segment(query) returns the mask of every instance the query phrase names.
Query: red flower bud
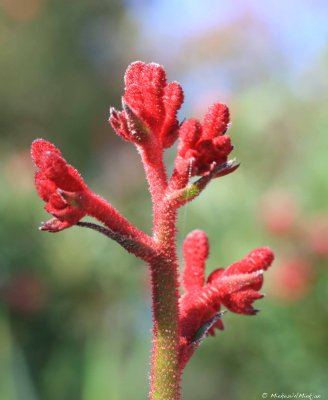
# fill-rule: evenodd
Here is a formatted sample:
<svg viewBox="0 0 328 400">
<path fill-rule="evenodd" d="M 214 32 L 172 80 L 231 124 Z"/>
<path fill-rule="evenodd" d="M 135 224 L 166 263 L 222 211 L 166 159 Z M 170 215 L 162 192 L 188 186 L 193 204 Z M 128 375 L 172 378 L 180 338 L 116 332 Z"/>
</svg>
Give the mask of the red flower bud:
<svg viewBox="0 0 328 400">
<path fill-rule="evenodd" d="M 258 311 L 251 306 L 255 300 L 264 297 L 257 291 L 261 289 L 263 282 L 263 271 L 267 269 L 272 263 L 274 256 L 270 249 L 265 247 L 254 250 L 247 255 L 244 259 L 231 265 L 225 269 L 219 269 L 212 272 L 208 279 L 208 285 L 218 291 L 218 295 L 219 301 L 232 311 L 237 313 L 253 315 Z"/>
<path fill-rule="evenodd" d="M 225 269 L 218 269 L 211 273 L 205 286 L 205 262 L 208 255 L 208 240 L 206 234 L 198 229 L 188 235 L 183 246 L 185 266 L 182 283 L 186 292 L 180 299 L 181 343 L 188 344 L 192 343 L 193 338 L 197 331 L 215 316 L 220 310 L 222 304 L 232 311 L 238 313 L 252 315 L 258 312 L 251 306 L 254 301 L 263 297 L 258 291 L 263 285 L 263 271 L 269 267 L 273 260 L 273 252 L 268 248 L 260 248 L 253 251 L 242 260 L 231 265 Z M 219 319 L 209 330 L 209 334 L 214 335 L 215 328 L 223 329 L 223 322 Z M 190 350 L 186 354 L 190 357 Z M 181 348 L 183 354 L 185 349 Z"/>
<path fill-rule="evenodd" d="M 165 113 L 165 117 L 162 126 L 160 135 L 162 139 L 164 148 L 171 147 L 177 139 L 178 133 L 179 123 L 177 119 L 177 113 L 184 101 L 184 96 L 182 88 L 178 82 L 171 82 L 165 86 L 164 90 L 163 101 Z"/>
<path fill-rule="evenodd" d="M 34 163 L 39 170 L 35 173 L 35 183 L 39 195 L 46 203 L 45 210 L 56 217 L 43 224 L 40 229 L 55 232 L 65 229 L 77 223 L 86 213 L 80 206 L 78 200 L 74 203 L 68 203 L 62 195 L 63 191 L 71 192 L 75 194 L 77 199 L 84 192 L 88 190 L 79 173 L 70 165 L 65 160 L 58 149 L 52 144 L 42 139 L 37 139 L 32 144 L 31 153 Z"/>
<path fill-rule="evenodd" d="M 204 117 L 203 128 L 203 139 L 210 139 L 222 135 L 227 131 L 230 120 L 229 109 L 225 104 L 220 103 L 216 103 L 210 107 Z"/>
<path fill-rule="evenodd" d="M 205 262 L 208 256 L 209 252 L 209 248 L 207 235 L 203 231 L 199 230 L 194 230 L 187 236 L 183 245 L 183 249 L 185 265 L 182 278 L 182 284 L 185 290 L 188 291 L 199 288 L 203 287 L 205 280 Z"/>
<path fill-rule="evenodd" d="M 204 123 L 202 124 L 197 120 L 193 119 L 185 121 L 182 125 L 179 132 L 180 141 L 178 148 L 178 156 L 176 162 L 176 170 L 182 175 L 191 174 L 191 176 L 202 175 L 206 175 L 211 169 L 214 163 L 218 165 L 224 164 L 233 148 L 231 144 L 229 136 L 224 135 L 228 127 L 229 121 L 229 111 L 226 105 L 220 103 L 216 103 L 210 107 L 204 118 Z"/>
<path fill-rule="evenodd" d="M 111 110 L 111 114 L 109 120 L 116 132 L 123 138 L 132 142 L 141 144 L 145 142 L 148 135 L 140 135 L 133 133 L 135 125 L 142 129 L 145 133 L 149 133 L 158 139 L 159 144 L 163 148 L 169 147 L 177 140 L 179 124 L 177 118 L 177 113 L 183 102 L 183 92 L 181 86 L 176 82 L 167 83 L 166 74 L 162 66 L 154 63 L 146 64 L 139 61 L 130 65 L 127 70 L 125 76 L 125 93 L 123 98 L 123 102 L 128 108 L 119 113 L 115 110 Z M 130 117 L 129 112 L 133 114 L 133 122 L 129 124 Z"/>
<path fill-rule="evenodd" d="M 130 135 L 125 114 L 122 110 L 122 112 L 117 111 L 114 107 L 110 107 L 110 112 L 109 121 L 116 133 L 125 140 L 130 141 Z"/>
</svg>

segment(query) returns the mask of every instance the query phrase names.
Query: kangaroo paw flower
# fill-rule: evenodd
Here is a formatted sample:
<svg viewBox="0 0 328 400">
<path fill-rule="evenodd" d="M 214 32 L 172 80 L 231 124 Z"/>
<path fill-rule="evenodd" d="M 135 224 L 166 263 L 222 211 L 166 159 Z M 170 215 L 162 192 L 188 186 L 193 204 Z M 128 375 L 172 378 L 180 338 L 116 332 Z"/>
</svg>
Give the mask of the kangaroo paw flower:
<svg viewBox="0 0 328 400">
<path fill-rule="evenodd" d="M 215 335 L 215 329 L 224 329 L 221 319 L 213 319 L 223 305 L 235 313 L 254 315 L 258 312 L 252 305 L 254 301 L 264 296 L 259 292 L 263 283 L 263 271 L 269 267 L 273 260 L 273 253 L 268 247 L 260 248 L 251 252 L 242 260 L 231 265 L 225 269 L 220 268 L 210 274 L 205 285 L 205 263 L 208 256 L 208 240 L 206 234 L 198 229 L 188 235 L 183 246 L 185 266 L 182 283 L 186 292 L 180 299 L 181 338 L 180 343 L 183 362 L 192 355 L 191 348 L 195 349 L 197 346 L 190 346 L 198 332 L 203 326 L 207 327 L 206 334 Z M 208 321 L 212 321 L 211 325 L 207 325 Z"/>
<path fill-rule="evenodd" d="M 31 150 L 32 158 L 38 170 L 35 175 L 35 183 L 39 195 L 46 203 L 45 210 L 55 217 L 49 221 L 42 224 L 40 229 L 51 232 L 57 232 L 76 224 L 86 214 L 80 202 L 83 195 L 88 189 L 76 169 L 75 169 L 65 161 L 60 152 L 54 145 L 42 139 L 38 139 L 33 142 Z M 75 201 L 68 201 L 62 193 L 71 192 L 71 197 L 75 198 Z"/>
<path fill-rule="evenodd" d="M 242 260 L 231 265 L 225 269 L 217 269 L 208 277 L 208 285 L 215 287 L 219 294 L 220 302 L 233 312 L 243 314 L 253 315 L 257 313 L 257 310 L 253 308 L 252 303 L 256 300 L 262 298 L 264 295 L 258 292 L 261 288 L 263 284 L 263 273 L 271 264 L 274 257 L 272 252 L 268 247 L 263 247 L 252 251 Z"/>
<path fill-rule="evenodd" d="M 127 70 L 125 76 L 125 93 L 123 99 L 123 111 L 119 112 L 114 109 L 111 109 L 109 121 L 119 136 L 126 140 L 140 144 L 146 143 L 155 138 L 160 147 L 165 148 L 170 147 L 177 140 L 179 124 L 177 118 L 177 113 L 181 106 L 184 98 L 181 86 L 176 82 L 167 83 L 166 74 L 162 66 L 154 63 L 147 64 L 139 61 L 130 65 Z"/>
<path fill-rule="evenodd" d="M 216 103 L 209 108 L 205 115 L 203 125 L 196 119 L 190 119 L 185 121 L 182 125 L 179 132 L 179 137 L 178 156 L 176 162 L 176 170 L 183 176 L 191 163 L 191 176 L 199 176 L 207 174 L 210 170 L 213 163 L 217 165 L 223 164 L 227 162 L 227 158 L 233 148 L 229 136 L 225 135 L 229 125 L 229 111 L 226 105 L 220 103 Z"/>
</svg>

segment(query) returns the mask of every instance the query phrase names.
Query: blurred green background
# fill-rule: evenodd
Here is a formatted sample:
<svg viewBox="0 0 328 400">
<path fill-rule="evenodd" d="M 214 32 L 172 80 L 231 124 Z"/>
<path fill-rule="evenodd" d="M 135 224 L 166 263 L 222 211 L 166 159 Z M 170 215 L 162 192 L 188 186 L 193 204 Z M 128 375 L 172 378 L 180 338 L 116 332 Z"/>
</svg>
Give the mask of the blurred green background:
<svg viewBox="0 0 328 400">
<path fill-rule="evenodd" d="M 85 0 L 64 2 L 57 0 L 0 0 L 0 7 L 0 346 L 0 400 L 131 400 L 147 398 L 151 337 L 151 317 L 147 268 L 107 238 L 77 227 L 54 235 L 38 232 L 38 223 L 48 218 L 32 184 L 34 171 L 29 155 L 29 145 L 34 138 L 42 137 L 55 143 L 72 165 L 79 169 L 91 189 L 104 196 L 127 217 L 146 232 L 150 232 L 152 212 L 142 168 L 133 145 L 120 141 L 107 122 L 109 105 L 120 107 L 124 70 L 133 60 L 154 61 L 164 65 L 170 80 L 178 80 L 184 88 L 186 99 L 180 117 L 201 117 L 210 104 L 219 100 L 229 104 L 232 116 L 231 138 L 235 146 L 233 154 L 242 164 L 234 174 L 213 182 L 202 196 L 182 211 L 179 220 L 179 250 L 186 233 L 195 228 L 204 229 L 210 236 L 211 248 L 208 270 L 228 265 L 244 256 L 255 247 L 270 245 L 277 253 L 277 261 L 266 277 L 266 298 L 255 305 L 262 310 L 256 318 L 227 313 L 224 318 L 225 330 L 206 340 L 186 369 L 183 381 L 183 400 L 253 400 L 262 398 L 262 393 L 279 394 L 306 393 L 328 398 L 327 372 L 328 368 L 328 221 L 327 217 L 328 81 L 328 6 L 326 1 L 233 1 Z M 171 170 L 175 148 L 167 151 L 167 165 Z"/>
</svg>

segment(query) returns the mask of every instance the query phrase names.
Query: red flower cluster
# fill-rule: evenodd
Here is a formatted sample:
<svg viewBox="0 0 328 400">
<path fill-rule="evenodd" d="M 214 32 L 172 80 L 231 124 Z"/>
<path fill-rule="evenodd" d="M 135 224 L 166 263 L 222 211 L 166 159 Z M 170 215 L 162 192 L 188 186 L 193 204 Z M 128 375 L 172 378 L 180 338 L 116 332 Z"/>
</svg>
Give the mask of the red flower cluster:
<svg viewBox="0 0 328 400">
<path fill-rule="evenodd" d="M 153 251 L 150 245 L 151 238 L 135 227 L 126 220 L 112 205 L 89 189 L 84 182 L 78 171 L 68 164 L 59 151 L 53 144 L 41 139 L 37 139 L 32 143 L 31 152 L 33 160 L 38 170 L 35 175 L 35 183 L 39 196 L 47 203 L 44 209 L 55 217 L 41 225 L 40 229 L 44 231 L 57 232 L 70 227 L 78 223 L 82 226 L 85 226 L 96 230 L 117 241 L 130 252 L 138 256 L 148 259 L 153 256 Z M 86 215 L 95 218 L 106 227 L 92 224 L 79 222 Z"/>
<path fill-rule="evenodd" d="M 160 65 L 153 63 L 148 64 L 138 61 L 130 65 L 125 74 L 125 93 L 123 99 L 123 111 L 119 112 L 111 107 L 109 120 L 116 133 L 126 140 L 136 143 L 143 144 L 152 141 L 156 138 L 162 148 L 168 148 L 175 142 L 178 136 L 178 132 L 179 124 L 177 118 L 177 113 L 181 106 L 184 98 L 181 86 L 176 82 L 167 83 L 166 74 L 164 70 Z"/>
<path fill-rule="evenodd" d="M 225 135 L 229 125 L 229 111 L 226 105 L 218 103 L 211 106 L 205 116 L 203 124 L 195 119 L 189 119 L 180 126 L 176 115 L 183 102 L 184 98 L 181 86 L 176 82 L 167 83 L 165 71 L 160 65 L 152 63 L 134 62 L 127 70 L 125 77 L 125 93 L 122 100 L 123 110 L 120 112 L 111 107 L 109 121 L 117 134 L 124 139 L 140 145 L 146 148 L 150 146 L 152 150 L 170 147 L 179 138 L 178 154 L 175 165 L 177 174 L 184 177 L 188 175 L 194 176 L 207 174 L 213 168 L 227 162 L 227 158 L 233 148 L 229 136 Z M 237 167 L 226 169 L 224 174 L 231 172 Z"/>
<path fill-rule="evenodd" d="M 218 165 L 224 164 L 233 148 L 229 136 L 225 135 L 229 124 L 229 111 L 226 105 L 220 103 L 216 103 L 209 108 L 205 115 L 203 125 L 196 119 L 189 119 L 182 124 L 179 135 L 180 139 L 178 150 L 178 156 L 176 162 L 176 169 L 181 175 L 185 174 L 185 171 L 190 169 L 191 163 L 191 176 L 203 175 L 210 171 L 213 164 Z"/>
<path fill-rule="evenodd" d="M 226 134 L 229 124 L 229 109 L 219 102 L 211 106 L 205 115 L 203 123 L 191 118 L 180 125 L 177 118 L 177 113 L 183 102 L 183 90 L 177 82 L 168 83 L 164 69 L 157 64 L 137 62 L 130 65 L 125 76 L 125 91 L 122 101 L 123 111 L 118 111 L 111 107 L 109 121 L 118 135 L 136 145 L 142 159 L 153 203 L 153 235 L 149 236 L 130 223 L 108 202 L 88 189 L 78 172 L 66 162 L 57 148 L 49 142 L 39 139 L 32 143 L 32 158 L 38 170 L 34 179 L 39 195 L 46 203 L 45 209 L 55 217 L 41 226 L 42 230 L 56 232 L 76 224 L 94 229 L 116 241 L 124 248 L 149 264 L 152 278 L 153 312 L 154 317 L 151 398 L 160 398 L 164 392 L 167 398 L 178 398 L 180 373 L 195 349 L 208 334 L 214 335 L 216 328 L 223 329 L 220 311 L 222 305 L 236 313 L 253 315 L 257 312 L 252 305 L 254 301 L 264 296 L 259 293 L 263 283 L 263 273 L 273 262 L 273 254 L 269 248 L 257 248 L 242 260 L 224 269 L 217 269 L 205 280 L 205 263 L 209 253 L 208 239 L 204 232 L 197 230 L 188 235 L 183 246 L 185 265 L 182 281 L 186 293 L 180 297 L 178 290 L 178 269 L 175 238 L 176 234 L 177 211 L 180 207 L 198 196 L 212 179 L 228 174 L 238 167 L 228 156 L 233 148 L 229 138 Z M 172 176 L 168 177 L 164 162 L 163 151 L 174 143 L 179 138 L 178 151 Z M 86 215 L 96 218 L 102 225 L 78 221 Z M 201 177 L 190 183 L 191 176 Z"/>
<path fill-rule="evenodd" d="M 60 231 L 77 223 L 86 213 L 81 206 L 80 201 L 83 193 L 88 192 L 88 189 L 77 170 L 67 163 L 57 148 L 52 144 L 42 139 L 37 139 L 32 143 L 31 153 L 34 163 L 39 170 L 35 175 L 35 183 L 39 195 L 46 203 L 45 210 L 56 217 L 42 224 L 40 229 L 46 231 L 55 232 Z M 69 193 L 70 201 L 66 198 Z"/>
<path fill-rule="evenodd" d="M 211 273 L 205 285 L 205 262 L 208 256 L 209 249 L 207 236 L 203 231 L 195 230 L 187 236 L 183 247 L 185 266 L 182 283 L 186 292 L 180 299 L 181 345 L 182 358 L 192 356 L 190 350 L 195 339 L 197 332 L 220 311 L 221 304 L 236 313 L 251 315 L 257 314 L 257 310 L 253 308 L 252 303 L 264 296 L 259 292 L 263 283 L 263 273 L 272 263 L 274 256 L 270 248 L 260 248 L 252 251 L 242 260 L 231 265 L 225 269 L 220 268 Z M 208 334 L 215 335 L 215 328 L 224 329 L 220 319 L 208 328 Z"/>
</svg>

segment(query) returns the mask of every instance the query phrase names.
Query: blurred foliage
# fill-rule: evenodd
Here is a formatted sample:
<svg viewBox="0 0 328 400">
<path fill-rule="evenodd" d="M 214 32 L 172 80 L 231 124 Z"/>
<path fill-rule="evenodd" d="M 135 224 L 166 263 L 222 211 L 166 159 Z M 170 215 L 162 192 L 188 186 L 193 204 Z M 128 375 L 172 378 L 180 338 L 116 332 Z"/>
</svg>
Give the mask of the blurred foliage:
<svg viewBox="0 0 328 400">
<path fill-rule="evenodd" d="M 47 217 L 33 187 L 33 170 L 29 157 L 30 142 L 39 135 L 54 142 L 70 162 L 79 169 L 92 189 L 104 195 L 133 222 L 146 231 L 150 231 L 152 213 L 147 188 L 138 156 L 132 147 L 116 138 L 106 121 L 109 104 L 119 106 L 125 68 L 134 59 L 165 63 L 170 79 L 179 79 L 185 88 L 187 100 L 180 116 L 200 116 L 211 102 L 221 99 L 230 105 L 233 121 L 230 132 L 241 168 L 232 175 L 213 182 L 203 195 L 180 213 L 179 249 L 185 235 L 192 229 L 200 228 L 208 232 L 211 242 L 210 269 L 226 265 L 244 256 L 250 249 L 267 244 L 272 246 L 280 259 L 292 255 L 304 256 L 304 243 L 283 235 L 274 235 L 264 227 L 260 211 L 265 194 L 282 189 L 294 196 L 306 215 L 326 215 L 328 194 L 327 175 L 328 81 L 326 73 L 328 62 L 328 48 L 305 70 L 292 80 L 287 72 L 287 63 L 266 27 L 249 14 L 230 23 L 186 38 L 177 52 L 172 42 L 172 53 L 160 46 L 152 47 L 151 40 L 160 40 L 160 33 L 142 33 L 142 23 L 128 3 L 112 0 L 65 2 L 54 0 L 1 0 L 0 5 L 0 74 L 1 78 L 0 111 L 1 130 L 0 147 L 0 400 L 130 400 L 147 397 L 151 320 L 147 269 L 115 244 L 94 233 L 76 227 L 55 235 L 39 233 L 37 223 Z M 266 289 L 269 294 L 258 306 L 263 311 L 255 318 L 227 314 L 224 318 L 226 330 L 207 340 L 187 368 L 183 382 L 184 398 L 190 400 L 240 399 L 244 400 L 261 398 L 262 393 L 314 393 L 328 396 L 326 375 L 328 355 L 326 343 L 328 282 L 327 259 L 307 255 L 316 273 L 311 289 L 295 302 L 276 299 L 268 272 Z M 167 162 L 170 169 L 174 153 L 174 148 L 167 153 Z"/>
</svg>

